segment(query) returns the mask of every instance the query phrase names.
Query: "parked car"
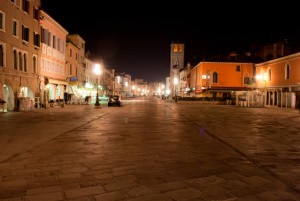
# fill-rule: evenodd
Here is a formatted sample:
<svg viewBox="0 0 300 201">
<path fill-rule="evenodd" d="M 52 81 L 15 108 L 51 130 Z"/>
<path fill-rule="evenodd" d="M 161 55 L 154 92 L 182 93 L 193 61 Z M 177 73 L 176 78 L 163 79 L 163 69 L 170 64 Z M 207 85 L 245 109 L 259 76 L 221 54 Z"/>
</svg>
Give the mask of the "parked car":
<svg viewBox="0 0 300 201">
<path fill-rule="evenodd" d="M 120 96 L 116 95 L 111 95 L 109 98 L 108 103 L 108 107 L 113 106 L 122 106 L 122 105 L 121 101 Z"/>
</svg>

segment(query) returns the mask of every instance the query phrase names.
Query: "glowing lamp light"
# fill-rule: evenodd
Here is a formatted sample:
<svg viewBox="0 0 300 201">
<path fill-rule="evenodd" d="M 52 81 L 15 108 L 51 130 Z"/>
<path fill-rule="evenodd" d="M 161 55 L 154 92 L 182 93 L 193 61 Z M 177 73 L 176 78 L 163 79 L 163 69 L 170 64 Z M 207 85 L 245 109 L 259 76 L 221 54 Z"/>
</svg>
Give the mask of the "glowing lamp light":
<svg viewBox="0 0 300 201">
<path fill-rule="evenodd" d="M 94 68 L 94 72 L 96 75 L 100 75 L 101 73 L 101 71 L 100 64 L 95 64 Z"/>
<path fill-rule="evenodd" d="M 171 93 L 170 89 L 167 89 L 166 92 L 167 96 L 168 95 Z"/>
<path fill-rule="evenodd" d="M 99 85 L 98 87 L 99 83 L 99 78 L 98 80 L 97 87 L 96 100 L 95 104 L 96 108 L 99 108 L 100 107 L 99 96 Z M 100 64 L 95 64 L 94 68 L 94 72 L 98 77 L 101 73 L 101 71 Z"/>
<path fill-rule="evenodd" d="M 262 76 L 260 75 L 256 75 L 256 80 L 258 80 L 262 81 Z"/>
<path fill-rule="evenodd" d="M 85 83 L 85 88 L 92 89 L 93 87 L 93 85 L 89 83 Z"/>
<path fill-rule="evenodd" d="M 267 73 L 264 73 L 256 75 L 256 80 L 265 81 L 269 78 L 268 77 Z"/>
<path fill-rule="evenodd" d="M 176 76 L 174 79 L 174 84 L 177 85 L 178 83 L 178 78 Z"/>
</svg>

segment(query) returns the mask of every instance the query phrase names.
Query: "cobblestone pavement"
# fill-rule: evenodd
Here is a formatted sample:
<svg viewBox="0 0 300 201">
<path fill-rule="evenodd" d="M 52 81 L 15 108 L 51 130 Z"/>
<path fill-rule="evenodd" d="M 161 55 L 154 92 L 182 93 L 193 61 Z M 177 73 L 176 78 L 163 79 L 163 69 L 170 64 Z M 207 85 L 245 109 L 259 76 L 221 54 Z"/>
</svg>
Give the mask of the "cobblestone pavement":
<svg viewBox="0 0 300 201">
<path fill-rule="evenodd" d="M 123 107 L 118 107 L 95 109 L 91 106 L 69 106 L 59 108 L 17 113 L 8 113 L 0 115 L 0 158 L 0 200 L 15 201 L 56 201 L 60 200 L 77 201 L 217 201 L 300 201 L 300 115 L 297 110 L 280 108 L 243 108 L 221 105 L 206 105 L 187 103 L 172 103 L 153 98 L 151 99 L 127 101 Z"/>
</svg>

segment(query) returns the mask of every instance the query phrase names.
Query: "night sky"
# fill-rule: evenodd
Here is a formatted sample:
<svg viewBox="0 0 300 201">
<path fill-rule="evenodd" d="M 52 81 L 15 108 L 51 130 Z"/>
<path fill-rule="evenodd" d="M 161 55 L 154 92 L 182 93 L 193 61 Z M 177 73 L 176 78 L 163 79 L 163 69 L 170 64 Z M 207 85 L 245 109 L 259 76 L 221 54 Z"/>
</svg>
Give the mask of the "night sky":
<svg viewBox="0 0 300 201">
<path fill-rule="evenodd" d="M 173 4 L 142 1 L 138 4 L 126 1 L 110 1 L 110 3 L 99 1 L 49 0 L 41 0 L 43 10 L 66 29 L 71 34 L 79 34 L 86 42 L 86 48 L 91 54 L 91 59 L 102 60 L 106 68 L 112 68 L 119 72 L 129 73 L 133 79 L 137 78 L 149 82 L 164 81 L 169 74 L 170 60 L 170 43 L 175 42 L 185 43 L 185 64 L 189 62 L 194 64 L 220 53 L 243 50 L 254 43 L 266 43 L 287 39 L 289 43 L 298 44 L 300 36 L 298 28 L 292 24 L 297 22 L 293 15 L 292 4 L 288 8 L 290 13 L 286 14 L 286 9 L 284 5 L 263 6 L 251 5 L 221 5 L 215 2 L 203 5 L 199 2 L 195 4 L 186 2 L 179 4 Z M 87 2 L 84 6 L 81 2 Z"/>
</svg>

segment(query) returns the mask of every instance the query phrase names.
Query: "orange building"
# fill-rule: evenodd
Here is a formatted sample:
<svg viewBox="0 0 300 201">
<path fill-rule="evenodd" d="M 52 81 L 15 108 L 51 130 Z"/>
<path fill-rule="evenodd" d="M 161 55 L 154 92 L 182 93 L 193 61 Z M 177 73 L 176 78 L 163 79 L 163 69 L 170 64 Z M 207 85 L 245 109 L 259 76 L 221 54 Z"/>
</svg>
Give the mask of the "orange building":
<svg viewBox="0 0 300 201">
<path fill-rule="evenodd" d="M 254 63 L 229 62 L 201 62 L 193 68 L 190 72 L 190 86 L 192 95 L 198 97 L 207 97 L 215 99 L 224 100 L 231 100 L 235 101 L 237 96 L 237 92 L 247 91 L 254 87 L 253 86 L 255 73 Z"/>
<path fill-rule="evenodd" d="M 257 88 L 263 95 L 264 106 L 272 106 L 297 108 L 299 108 L 300 96 L 299 97 L 300 89 L 300 53 L 296 53 L 287 56 L 275 59 L 262 63 L 256 64 L 257 82 Z"/>
</svg>

